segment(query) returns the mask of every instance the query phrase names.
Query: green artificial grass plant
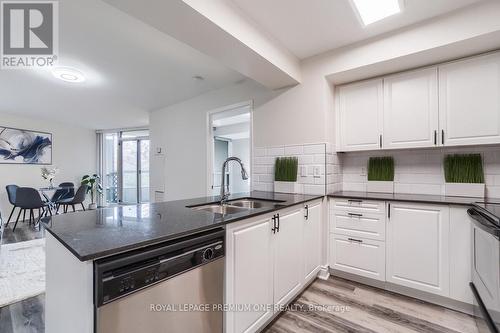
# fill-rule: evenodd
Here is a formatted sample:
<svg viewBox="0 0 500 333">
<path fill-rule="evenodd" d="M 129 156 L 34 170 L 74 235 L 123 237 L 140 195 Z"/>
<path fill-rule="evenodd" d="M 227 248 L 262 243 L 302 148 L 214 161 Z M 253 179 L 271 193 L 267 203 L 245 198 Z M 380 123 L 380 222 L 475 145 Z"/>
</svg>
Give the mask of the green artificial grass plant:
<svg viewBox="0 0 500 333">
<path fill-rule="evenodd" d="M 393 157 L 388 157 L 370 157 L 368 164 L 368 181 L 394 181 L 394 161 Z"/>
<path fill-rule="evenodd" d="M 275 162 L 275 181 L 281 181 L 294 182 L 297 180 L 298 162 L 298 157 L 278 157 Z"/>
<path fill-rule="evenodd" d="M 444 165 L 445 179 L 447 183 L 484 183 L 484 176 L 482 158 L 480 154 L 456 154 L 452 155 L 446 155 L 444 159 Z"/>
</svg>

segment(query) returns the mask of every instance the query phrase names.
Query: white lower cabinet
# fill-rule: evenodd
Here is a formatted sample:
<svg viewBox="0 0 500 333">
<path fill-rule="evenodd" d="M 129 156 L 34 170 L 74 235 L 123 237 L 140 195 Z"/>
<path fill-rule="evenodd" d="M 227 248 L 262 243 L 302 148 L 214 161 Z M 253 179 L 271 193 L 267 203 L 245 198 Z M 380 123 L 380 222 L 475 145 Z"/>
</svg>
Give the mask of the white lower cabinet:
<svg viewBox="0 0 500 333">
<path fill-rule="evenodd" d="M 472 263 L 472 223 L 467 213 L 467 207 L 459 206 L 452 206 L 450 209 L 450 298 L 463 302 L 473 304 L 473 295 L 469 285 L 471 281 Z"/>
<path fill-rule="evenodd" d="M 263 305 L 273 303 L 273 260 L 271 239 L 273 235 L 271 231 L 272 225 L 271 218 L 268 218 L 254 222 L 239 224 L 237 226 L 229 225 L 226 240 L 226 273 L 225 290 L 226 304 L 236 307 L 256 304 Z M 273 314 L 273 309 L 259 309 L 259 311 L 249 311 L 237 309 L 229 309 L 225 314 L 225 328 L 227 333 L 238 332 L 254 332 L 264 324 Z"/>
<path fill-rule="evenodd" d="M 354 274 L 378 280 L 385 281 L 385 243 L 379 241 L 364 239 L 341 235 L 332 234 L 330 239 L 331 263 L 332 268 Z"/>
<path fill-rule="evenodd" d="M 282 305 L 291 300 L 296 293 L 300 290 L 302 283 L 302 279 L 301 274 L 302 268 L 300 264 L 301 258 L 301 252 L 302 226 L 304 217 L 302 209 L 301 209 L 285 215 L 279 215 L 279 229 L 272 239 L 274 248 L 274 304 Z"/>
<path fill-rule="evenodd" d="M 305 284 L 306 278 L 312 278 L 313 272 L 318 272 L 321 261 L 321 201 L 309 204 L 307 210 L 301 205 L 277 212 L 261 219 L 256 218 L 227 225 L 226 232 L 225 302 L 229 307 L 225 314 L 225 333 L 257 332 L 275 315 L 274 306 L 287 304 L 300 292 Z M 279 219 L 272 218 L 279 214 Z M 260 308 L 253 309 L 254 305 Z M 249 306 L 252 310 L 245 309 Z"/>
<path fill-rule="evenodd" d="M 368 208 L 346 208 L 333 198 L 330 202 L 330 216 L 329 261 L 332 269 L 391 283 L 442 296 L 462 302 L 472 304 L 473 298 L 469 285 L 471 278 L 471 224 L 467 212 L 467 206 L 456 206 L 399 202 L 378 202 L 385 205 L 385 214 L 375 214 Z"/>
<path fill-rule="evenodd" d="M 449 296 L 449 206 L 427 205 L 408 203 L 391 203 L 387 225 L 387 232 L 386 281 L 443 296 Z"/>
<path fill-rule="evenodd" d="M 304 236 L 303 247 L 304 271 L 303 275 L 306 282 L 317 276 L 321 265 L 321 257 L 322 249 L 321 245 L 322 223 L 321 225 L 322 217 L 322 205 L 320 201 L 319 203 L 308 204 L 306 210 L 303 225 L 303 238 Z"/>
</svg>

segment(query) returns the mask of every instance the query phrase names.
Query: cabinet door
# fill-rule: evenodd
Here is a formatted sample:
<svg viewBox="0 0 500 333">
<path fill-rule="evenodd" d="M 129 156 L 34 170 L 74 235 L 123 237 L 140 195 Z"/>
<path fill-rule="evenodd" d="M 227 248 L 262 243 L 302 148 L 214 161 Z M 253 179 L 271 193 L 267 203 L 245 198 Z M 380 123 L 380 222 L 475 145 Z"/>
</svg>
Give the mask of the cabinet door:
<svg viewBox="0 0 500 333">
<path fill-rule="evenodd" d="M 438 145 L 438 101 L 437 68 L 436 67 L 394 75 L 384 78 L 384 117 L 383 136 L 384 148 L 403 148 L 430 147 Z"/>
<path fill-rule="evenodd" d="M 279 231 L 273 236 L 274 258 L 274 304 L 279 305 L 285 304 L 293 298 L 298 290 L 301 288 L 302 282 L 301 271 L 302 273 L 301 261 L 302 247 L 300 246 L 302 239 L 302 228 L 304 216 L 303 208 L 301 208 L 285 215 L 280 214 L 279 223 Z M 255 290 L 252 286 L 251 290 Z"/>
<path fill-rule="evenodd" d="M 439 103 L 440 121 L 442 140 L 446 146 L 500 143 L 500 54 L 496 53 L 439 66 Z"/>
<path fill-rule="evenodd" d="M 321 235 L 322 207 L 321 203 L 307 205 L 307 206 L 303 224 L 304 225 L 303 234 L 304 239 L 303 246 L 304 270 L 304 275 L 305 281 L 308 281 L 316 276 L 319 270 L 321 263 L 321 252 L 322 246 Z"/>
<path fill-rule="evenodd" d="M 383 106 L 382 78 L 341 86 L 337 90 L 337 97 L 336 101 L 338 115 L 340 151 L 373 150 L 381 148 L 381 142 Z"/>
<path fill-rule="evenodd" d="M 253 223 L 245 223 L 234 227 L 229 225 L 227 230 L 226 277 L 226 303 L 230 305 L 273 304 L 273 256 L 271 239 L 272 235 L 272 226 L 270 218 Z M 225 315 L 226 331 L 238 333 L 245 332 L 256 332 L 273 314 L 272 309 L 262 309 L 262 311 L 227 311 Z"/>
<path fill-rule="evenodd" d="M 467 213 L 467 207 L 450 207 L 450 297 L 463 302 L 473 304 L 473 296 L 468 283 L 471 282 L 472 262 L 472 222 Z"/>
<path fill-rule="evenodd" d="M 387 220 L 387 257 L 387 270 L 386 281 L 401 285 L 444 296 L 449 296 L 449 207 L 437 205 L 424 205 L 405 203 L 390 203 L 390 216 Z"/>
</svg>

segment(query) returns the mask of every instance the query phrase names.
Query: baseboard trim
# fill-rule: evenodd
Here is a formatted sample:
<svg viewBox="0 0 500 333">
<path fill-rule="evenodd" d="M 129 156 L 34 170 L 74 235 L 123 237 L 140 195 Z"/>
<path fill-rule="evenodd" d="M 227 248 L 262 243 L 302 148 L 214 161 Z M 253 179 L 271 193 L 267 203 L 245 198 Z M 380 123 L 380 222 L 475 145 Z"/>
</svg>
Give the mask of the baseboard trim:
<svg viewBox="0 0 500 333">
<path fill-rule="evenodd" d="M 330 277 L 330 273 L 329 268 L 328 266 L 321 266 L 317 277 L 322 280 L 326 280 Z"/>
<path fill-rule="evenodd" d="M 462 302 L 442 296 L 436 295 L 406 287 L 398 285 L 388 282 L 384 282 L 360 276 L 329 268 L 331 275 L 360 283 L 406 296 L 421 300 L 441 306 L 464 313 L 471 315 L 473 315 L 473 308 L 472 304 Z"/>
</svg>

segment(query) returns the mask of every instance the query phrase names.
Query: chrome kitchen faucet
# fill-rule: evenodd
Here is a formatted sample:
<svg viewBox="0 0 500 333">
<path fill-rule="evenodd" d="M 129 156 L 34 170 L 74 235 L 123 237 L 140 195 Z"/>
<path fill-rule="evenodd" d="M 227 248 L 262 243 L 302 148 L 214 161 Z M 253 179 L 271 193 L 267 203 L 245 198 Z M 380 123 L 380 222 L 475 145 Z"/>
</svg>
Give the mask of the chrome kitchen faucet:
<svg viewBox="0 0 500 333">
<path fill-rule="evenodd" d="M 222 175 L 221 186 L 220 197 L 221 197 L 220 201 L 221 205 L 225 203 L 230 195 L 229 190 L 229 183 L 226 190 L 225 177 L 225 172 L 228 162 L 232 161 L 236 161 L 240 165 L 241 169 L 241 175 L 243 180 L 247 180 L 248 179 L 248 175 L 241 160 L 242 159 L 240 159 L 236 157 L 228 157 L 224 162 L 222 166 Z"/>
</svg>

